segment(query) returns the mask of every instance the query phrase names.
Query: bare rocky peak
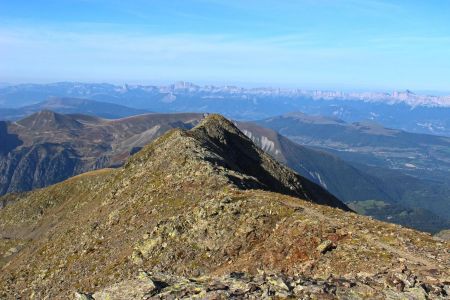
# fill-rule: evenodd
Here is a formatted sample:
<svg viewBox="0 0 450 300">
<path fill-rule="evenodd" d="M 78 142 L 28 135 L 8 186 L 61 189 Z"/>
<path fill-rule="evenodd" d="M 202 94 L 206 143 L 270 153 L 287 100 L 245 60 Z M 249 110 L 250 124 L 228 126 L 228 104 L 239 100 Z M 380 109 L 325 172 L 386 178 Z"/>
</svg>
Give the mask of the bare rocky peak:
<svg viewBox="0 0 450 300">
<path fill-rule="evenodd" d="M 220 115 L 212 114 L 202 120 L 199 125 L 188 131 L 177 130 L 168 137 L 164 136 L 166 145 L 169 139 L 177 139 L 176 145 L 171 145 L 172 150 L 159 159 L 171 159 L 171 156 L 179 157 L 191 152 L 197 159 L 208 162 L 212 167 L 235 184 L 243 188 L 258 188 L 295 196 L 320 204 L 324 204 L 348 210 L 347 206 L 321 187 L 302 177 L 290 169 L 282 165 L 269 155 L 259 148 L 242 132 L 230 121 Z M 200 157 L 197 153 L 201 153 Z"/>
</svg>

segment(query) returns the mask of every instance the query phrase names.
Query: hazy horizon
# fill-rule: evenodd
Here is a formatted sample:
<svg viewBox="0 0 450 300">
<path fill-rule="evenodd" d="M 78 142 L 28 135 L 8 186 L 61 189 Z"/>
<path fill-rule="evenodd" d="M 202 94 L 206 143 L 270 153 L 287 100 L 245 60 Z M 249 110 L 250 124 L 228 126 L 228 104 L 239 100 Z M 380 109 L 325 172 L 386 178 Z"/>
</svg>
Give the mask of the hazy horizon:
<svg viewBox="0 0 450 300">
<path fill-rule="evenodd" d="M 200 81 L 182 80 L 166 81 L 157 80 L 149 81 L 127 81 L 129 82 L 121 81 L 70 81 L 34 81 L 12 82 L 0 81 L 0 87 L 26 85 L 42 85 L 64 83 L 96 84 L 109 84 L 119 86 L 127 85 L 134 86 L 167 86 L 181 82 L 187 82 L 201 87 L 208 86 L 224 87 L 225 86 L 233 86 L 246 89 L 252 89 L 265 88 L 293 90 L 298 89 L 298 90 L 311 91 L 317 90 L 318 91 L 333 92 L 356 93 L 372 92 L 375 93 L 384 93 L 403 92 L 408 90 L 417 95 L 440 96 L 450 96 L 450 91 L 428 90 L 396 89 L 370 88 L 366 88 L 324 87 L 318 87 L 302 85 L 278 85 L 267 83 L 226 82 L 216 82 Z"/>
<path fill-rule="evenodd" d="M 170 1 L 135 1 L 131 3 L 99 0 L 88 1 L 78 0 L 28 2 L 0 0 L 0 81 L 11 83 L 42 83 L 68 81 L 146 84 L 164 84 L 184 80 L 199 84 L 234 85 L 247 87 L 266 86 L 290 88 L 353 91 L 381 91 L 404 90 L 440 94 L 450 92 L 450 58 L 447 53 L 450 48 L 450 21 L 446 15 L 450 10 L 450 2 L 434 1 L 393 1 L 375 0 L 361 1 L 353 0 L 287 1 L 280 5 L 274 1 L 226 1 L 220 0 Z"/>
</svg>

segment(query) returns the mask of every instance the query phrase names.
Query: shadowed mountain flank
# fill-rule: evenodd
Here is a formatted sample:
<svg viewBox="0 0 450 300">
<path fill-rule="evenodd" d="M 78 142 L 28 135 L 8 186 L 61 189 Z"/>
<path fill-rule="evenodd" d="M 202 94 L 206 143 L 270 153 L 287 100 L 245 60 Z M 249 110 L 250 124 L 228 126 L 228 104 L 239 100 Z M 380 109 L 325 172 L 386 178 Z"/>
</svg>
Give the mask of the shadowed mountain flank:
<svg viewBox="0 0 450 300">
<path fill-rule="evenodd" d="M 216 159 L 212 158 L 212 163 L 242 174 L 245 174 L 254 178 L 260 183 L 260 188 L 267 188 L 272 191 L 293 195 L 305 199 L 310 199 L 317 203 L 338 207 L 344 209 L 348 209 L 342 203 L 324 189 L 306 179 L 299 176 L 279 163 L 274 159 L 259 148 L 231 122 L 227 120 L 219 115 L 210 115 L 195 128 L 190 133 L 206 148 L 217 154 L 220 159 Z M 252 179 L 248 182 L 242 183 L 251 185 Z M 235 179 L 235 182 L 239 183 L 239 179 Z"/>
<path fill-rule="evenodd" d="M 7 122 L 1 121 L 0 122 L 0 155 L 4 155 L 22 144 L 23 142 L 19 139 L 17 134 L 14 134 L 8 133 L 8 126 Z"/>
</svg>

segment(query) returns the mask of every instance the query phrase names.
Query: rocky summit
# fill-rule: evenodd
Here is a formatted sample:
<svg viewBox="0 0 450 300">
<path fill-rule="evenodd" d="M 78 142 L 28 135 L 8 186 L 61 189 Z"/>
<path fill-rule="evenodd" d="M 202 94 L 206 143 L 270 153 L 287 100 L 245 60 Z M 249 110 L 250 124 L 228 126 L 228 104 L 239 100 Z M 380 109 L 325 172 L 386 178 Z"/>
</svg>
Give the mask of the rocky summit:
<svg viewBox="0 0 450 300">
<path fill-rule="evenodd" d="M 0 211 L 0 299 L 19 299 L 269 299 L 445 299 L 450 293 L 450 248 L 448 243 L 424 233 L 358 215 L 322 188 L 281 165 L 257 147 L 229 121 L 218 115 L 209 115 L 191 130 L 173 129 L 146 146 L 119 169 L 103 169 L 79 175 L 52 186 L 21 194 L 11 194 L 0 198 L 0 203 L 10 203 Z"/>
</svg>

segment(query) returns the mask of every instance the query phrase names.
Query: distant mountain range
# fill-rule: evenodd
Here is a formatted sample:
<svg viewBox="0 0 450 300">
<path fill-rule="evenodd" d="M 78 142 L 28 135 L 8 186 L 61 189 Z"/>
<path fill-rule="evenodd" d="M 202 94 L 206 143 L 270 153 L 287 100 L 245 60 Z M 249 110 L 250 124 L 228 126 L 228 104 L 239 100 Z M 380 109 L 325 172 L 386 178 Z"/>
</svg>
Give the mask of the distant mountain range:
<svg viewBox="0 0 450 300">
<path fill-rule="evenodd" d="M 47 100 L 51 97 L 58 97 L 81 98 L 113 103 L 155 112 L 218 112 L 237 120 L 253 120 L 271 117 L 294 111 L 300 111 L 313 115 L 333 116 L 349 122 L 355 122 L 365 120 L 371 120 L 379 123 L 386 127 L 395 128 L 418 133 L 424 133 L 450 136 L 450 96 L 431 96 L 417 95 L 410 91 L 386 93 L 371 92 L 361 93 L 353 93 L 318 91 L 311 91 L 295 89 L 258 88 L 248 89 L 231 86 L 218 87 L 214 86 L 198 86 L 191 83 L 181 82 L 167 86 L 122 85 L 64 82 L 51 84 L 27 84 L 7 86 L 0 89 L 0 108 L 17 108 L 34 104 Z"/>
<path fill-rule="evenodd" d="M 148 114 L 113 120 L 78 114 L 65 115 L 49 111 L 42 111 L 15 122 L 0 122 L 0 137 L 7 142 L 0 145 L 0 194 L 26 191 L 46 186 L 87 171 L 101 168 L 121 166 L 130 155 L 135 153 L 158 136 L 173 128 L 190 129 L 203 119 L 204 114 Z M 450 227 L 448 209 L 450 191 L 445 185 L 416 178 L 397 171 L 381 168 L 375 172 L 367 165 L 359 165 L 353 164 L 323 150 L 303 146 L 293 142 L 275 131 L 250 122 L 236 122 L 237 126 L 262 149 L 306 178 L 320 185 L 345 202 L 350 203 L 355 210 L 373 215 L 380 219 L 432 232 Z M 374 202 L 363 202 L 369 200 L 383 201 L 385 207 L 380 211 L 379 206 L 369 207 Z"/>
<path fill-rule="evenodd" d="M 42 102 L 17 108 L 0 108 L 0 120 L 17 120 L 25 117 L 33 113 L 45 110 L 49 110 L 60 113 L 67 114 L 82 114 L 100 117 L 110 119 L 115 119 L 140 114 L 149 113 L 149 111 L 141 109 L 137 109 L 112 103 L 76 98 L 64 98 L 54 97 Z"/>
<path fill-rule="evenodd" d="M 450 107 L 450 96 L 418 95 L 409 90 L 403 91 L 395 91 L 391 93 L 381 92 L 347 92 L 314 90 L 271 88 L 245 88 L 234 86 L 215 86 L 211 85 L 203 86 L 196 85 L 189 82 L 181 81 L 167 86 L 143 85 L 130 85 L 126 84 L 119 86 L 104 83 L 100 84 L 90 83 L 65 82 L 49 84 L 25 84 L 0 86 L 4 88 L 2 95 L 15 95 L 18 97 L 23 96 L 28 93 L 36 93 L 38 97 L 47 97 L 56 92 L 69 94 L 75 97 L 85 96 L 86 97 L 119 93 L 124 94 L 131 92 L 135 92 L 171 94 L 176 98 L 175 94 L 186 94 L 237 95 L 246 97 L 251 96 L 294 97 L 305 97 L 317 100 L 354 100 L 368 102 L 380 102 L 392 104 L 399 103 L 404 103 L 413 107 L 417 106 L 440 107 Z M 168 102 L 175 100 L 168 96 L 165 100 Z M 30 95 L 26 95 L 28 99 Z"/>
</svg>

